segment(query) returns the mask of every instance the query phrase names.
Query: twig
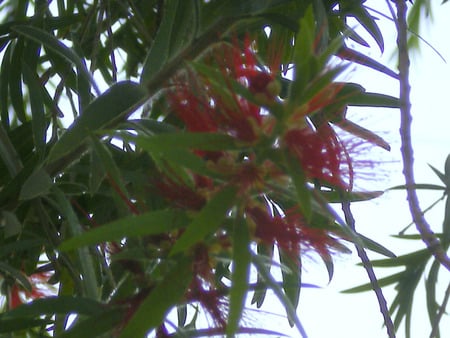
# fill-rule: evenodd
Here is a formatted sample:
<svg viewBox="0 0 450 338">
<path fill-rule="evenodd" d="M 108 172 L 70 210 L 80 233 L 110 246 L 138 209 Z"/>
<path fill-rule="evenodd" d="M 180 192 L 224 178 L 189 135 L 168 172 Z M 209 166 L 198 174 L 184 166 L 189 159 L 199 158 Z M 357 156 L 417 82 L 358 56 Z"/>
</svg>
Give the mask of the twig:
<svg viewBox="0 0 450 338">
<path fill-rule="evenodd" d="M 416 191 L 414 187 L 415 185 L 414 171 L 413 167 L 414 161 L 413 150 L 411 138 L 411 128 L 412 120 L 410 96 L 409 69 L 410 63 L 407 44 L 407 27 L 406 16 L 407 8 L 405 0 L 396 0 L 395 2 L 397 9 L 397 16 L 395 20 L 397 28 L 397 45 L 399 53 L 400 108 L 401 118 L 400 126 L 401 146 L 401 150 L 403 162 L 403 174 L 405 178 L 407 196 L 410 212 L 417 229 L 421 236 L 423 241 L 436 259 L 450 271 L 450 260 L 430 226 L 426 220 L 421 209 Z M 390 3 L 387 1 L 391 9 Z"/>
<path fill-rule="evenodd" d="M 366 252 L 362 246 L 355 242 L 356 251 L 365 269 L 371 284 L 373 290 L 377 298 L 378 303 L 380 308 L 380 312 L 382 313 L 387 333 L 389 338 L 395 338 L 395 328 L 390 315 L 386 300 L 384 296 L 381 288 L 378 283 L 378 280 L 373 269 L 370 259 L 368 257 Z M 345 218 L 345 220 L 349 227 L 353 229 L 356 233 L 355 221 L 350 206 L 351 202 L 344 200 L 342 203 L 342 208 Z"/>
<path fill-rule="evenodd" d="M 444 298 L 442 304 L 439 309 L 439 311 L 433 324 L 433 326 L 432 330 L 430 334 L 430 338 L 433 338 L 437 336 L 439 327 L 439 323 L 444 313 L 447 306 L 448 301 L 450 297 L 450 284 L 449 284 L 446 290 Z"/>
</svg>

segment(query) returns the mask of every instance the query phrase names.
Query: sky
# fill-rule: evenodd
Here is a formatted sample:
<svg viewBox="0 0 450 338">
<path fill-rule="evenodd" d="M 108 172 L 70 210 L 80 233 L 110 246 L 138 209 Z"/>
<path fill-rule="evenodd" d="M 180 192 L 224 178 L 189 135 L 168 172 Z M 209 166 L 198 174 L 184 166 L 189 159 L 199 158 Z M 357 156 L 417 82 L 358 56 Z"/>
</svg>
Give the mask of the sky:
<svg viewBox="0 0 450 338">
<path fill-rule="evenodd" d="M 441 184 L 427 164 L 431 164 L 442 172 L 446 157 L 450 153 L 449 132 L 449 120 L 450 56 L 450 45 L 448 41 L 450 4 L 440 5 L 441 1 L 433 1 L 433 22 L 428 17 L 423 20 L 420 35 L 446 59 L 446 64 L 435 51 L 424 43 L 420 44 L 420 52 L 413 52 L 411 70 L 413 129 L 413 143 L 415 155 L 416 182 Z M 353 254 L 336 256 L 334 277 L 329 285 L 326 271 L 321 262 L 312 260 L 305 264 L 304 281 L 319 284 L 323 288 L 302 290 L 298 314 L 309 338 L 337 337 L 354 338 L 374 338 L 387 337 L 379 307 L 373 292 L 350 295 L 339 292 L 368 282 L 364 269 L 355 265 L 359 262 L 357 255 Z M 392 191 L 375 200 L 353 206 L 357 229 L 363 234 L 381 243 L 398 255 L 425 248 L 420 241 L 409 242 L 392 238 L 411 221 L 404 191 Z M 378 182 L 381 189 L 403 184 L 399 134 L 400 113 L 396 109 L 378 109 L 367 112 L 359 108 L 349 112 L 349 116 L 374 131 L 379 132 L 391 143 L 392 151 L 379 160 L 386 161 L 386 172 Z M 361 84 L 369 91 L 398 96 L 398 85 L 396 81 L 380 75 L 373 71 L 358 67 L 348 74 L 347 79 Z M 426 308 L 424 291 L 424 279 L 419 284 L 414 300 L 412 320 L 412 338 L 428 337 L 431 333 Z M 381 18 L 379 22 L 386 38 L 386 49 L 383 56 L 376 47 L 366 51 L 372 57 L 396 70 L 396 60 L 392 57 L 395 46 L 395 28 L 393 23 Z M 276 316 L 278 306 L 272 303 L 265 309 L 268 313 L 267 329 L 277 329 L 291 337 L 299 337 L 299 333 L 286 327 L 284 318 Z M 443 202 L 426 215 L 435 231 L 440 232 L 443 218 Z M 418 195 L 423 209 L 441 196 L 441 192 L 424 192 Z M 442 289 L 449 283 L 450 275 L 443 269 L 439 275 L 438 300 L 443 298 Z M 445 314 L 441 322 L 441 332 L 450 331 L 450 319 Z M 391 288 L 383 289 L 389 305 L 397 293 Z M 367 6 L 381 6 L 380 10 L 386 13 L 385 1 L 366 1 Z M 378 278 L 392 274 L 400 270 L 376 269 Z M 398 338 L 405 337 L 403 324 L 397 333 Z M 372 259 L 384 258 L 379 255 L 368 253 Z M 415 233 L 412 226 L 409 233 Z"/>
</svg>

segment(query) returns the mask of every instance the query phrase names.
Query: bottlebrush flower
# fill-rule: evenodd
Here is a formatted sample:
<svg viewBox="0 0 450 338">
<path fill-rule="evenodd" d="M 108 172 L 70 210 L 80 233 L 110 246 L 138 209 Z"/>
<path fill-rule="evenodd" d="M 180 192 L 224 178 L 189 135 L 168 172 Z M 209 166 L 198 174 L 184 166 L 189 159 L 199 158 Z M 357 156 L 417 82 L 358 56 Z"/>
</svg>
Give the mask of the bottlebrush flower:
<svg viewBox="0 0 450 338">
<path fill-rule="evenodd" d="M 237 81 L 248 88 L 251 93 L 264 99 L 262 101 L 274 100 L 277 94 L 274 75 L 270 72 L 262 69 L 257 66 L 255 53 L 252 49 L 250 39 L 246 37 L 243 49 L 235 39 L 234 45 L 223 45 L 215 50 L 211 59 L 222 74 L 224 83 L 219 84 L 204 76 L 190 72 L 183 77 L 176 80 L 173 87 L 168 93 L 168 101 L 174 113 L 185 125 L 187 130 L 193 132 L 222 132 L 230 135 L 243 142 L 250 143 L 257 141 L 260 135 L 264 130 L 264 119 L 268 118 L 260 106 L 237 94 L 233 88 L 233 82 Z"/>
<path fill-rule="evenodd" d="M 315 251 L 322 257 L 328 260 L 331 256 L 331 251 L 335 249 L 341 251 L 344 247 L 338 240 L 331 236 L 326 229 L 309 226 L 299 211 L 295 208 L 287 210 L 285 216 L 273 216 L 266 210 L 259 206 L 251 206 L 246 209 L 246 214 L 255 225 L 254 236 L 258 239 L 268 244 L 276 244 L 287 253 L 288 253 L 293 260 L 300 262 L 299 260 L 302 249 Z"/>
<path fill-rule="evenodd" d="M 296 128 L 290 129 L 283 135 L 283 143 L 290 153 L 296 157 L 299 161 L 308 178 L 314 180 L 318 180 L 349 191 L 352 188 L 354 177 L 353 165 L 347 149 L 331 126 L 327 123 L 323 123 L 315 129 L 308 125 L 301 128 Z"/>
<path fill-rule="evenodd" d="M 228 302 L 223 293 L 218 290 L 215 279 L 213 269 L 209 255 L 209 251 L 207 246 L 203 244 L 199 244 L 194 249 L 193 275 L 193 279 L 186 296 L 189 301 L 198 302 L 209 315 L 213 321 L 216 327 L 224 330 L 227 324 L 228 310 Z"/>
<path fill-rule="evenodd" d="M 191 210 L 200 210 L 206 202 L 206 197 L 202 194 L 202 190 L 206 191 L 212 188 L 210 179 L 206 177 L 194 176 L 198 178 L 195 181 L 195 187 L 191 187 L 180 180 L 177 181 L 170 177 L 162 175 L 158 179 L 154 184 L 162 196 L 170 203 L 174 206 L 179 208 Z"/>
</svg>

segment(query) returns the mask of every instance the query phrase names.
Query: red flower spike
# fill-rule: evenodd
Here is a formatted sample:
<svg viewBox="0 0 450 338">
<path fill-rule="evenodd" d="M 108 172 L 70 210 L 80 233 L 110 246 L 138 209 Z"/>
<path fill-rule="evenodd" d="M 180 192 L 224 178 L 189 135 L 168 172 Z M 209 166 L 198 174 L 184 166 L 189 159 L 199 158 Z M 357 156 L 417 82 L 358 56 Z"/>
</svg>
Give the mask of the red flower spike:
<svg viewBox="0 0 450 338">
<path fill-rule="evenodd" d="M 193 279 L 186 296 L 188 300 L 198 302 L 210 316 L 217 328 L 224 330 L 226 326 L 228 314 L 228 304 L 226 300 L 216 287 L 214 277 L 213 268 L 210 262 L 209 251 L 208 247 L 202 244 L 198 244 L 194 250 L 193 275 Z"/>
<path fill-rule="evenodd" d="M 200 193 L 199 189 L 195 189 L 189 186 L 184 183 L 177 182 L 167 176 L 163 177 L 159 181 L 155 182 L 155 185 L 163 197 L 170 203 L 176 207 L 184 209 L 193 210 L 200 210 L 204 206 L 206 202 L 206 198 Z M 206 184 L 207 179 L 202 180 L 199 178 L 197 178 L 197 182 L 204 184 Z M 210 186 L 206 187 L 210 189 Z"/>
<path fill-rule="evenodd" d="M 335 238 L 331 237 L 325 229 L 315 228 L 307 225 L 302 215 L 295 208 L 287 211 L 285 216 L 272 216 L 265 210 L 258 206 L 246 208 L 246 214 L 254 222 L 255 226 L 254 236 L 264 242 L 270 244 L 276 244 L 291 256 L 291 258 L 299 263 L 299 259 L 302 248 L 313 250 L 323 257 L 329 259 L 332 249 L 340 250 L 342 246 Z"/>
<path fill-rule="evenodd" d="M 353 171 L 351 161 L 345 148 L 330 125 L 323 124 L 315 130 L 308 126 L 301 129 L 292 129 L 286 132 L 283 139 L 285 145 L 294 156 L 297 157 L 307 176 L 311 179 L 317 179 L 347 190 L 351 189 L 353 180 Z"/>
</svg>

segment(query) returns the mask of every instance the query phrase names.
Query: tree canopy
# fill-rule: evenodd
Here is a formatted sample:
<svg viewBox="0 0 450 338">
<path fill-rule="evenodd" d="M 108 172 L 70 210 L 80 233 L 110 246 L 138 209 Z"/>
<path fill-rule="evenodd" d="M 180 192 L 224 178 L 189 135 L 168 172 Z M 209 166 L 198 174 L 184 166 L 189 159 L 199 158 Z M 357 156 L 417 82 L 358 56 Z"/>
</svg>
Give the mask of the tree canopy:
<svg viewBox="0 0 450 338">
<path fill-rule="evenodd" d="M 307 257 L 318 257 L 332 280 L 334 255 L 343 255 L 355 248 L 369 277 L 366 285 L 356 286 L 347 292 L 374 291 L 380 306 L 380 323 L 384 322 L 388 338 L 393 336 L 403 322 L 408 338 L 411 330 L 412 296 L 424 276 L 431 336 L 439 336 L 439 322 L 446 308 L 448 291 L 443 301 L 437 300 L 436 287 L 440 267 L 449 270 L 450 215 L 447 207 L 441 233 L 433 233 L 417 200 L 416 189 L 439 189 L 446 200 L 450 174 L 449 158 L 443 172 L 433 168 L 443 185 L 416 184 L 412 168 L 411 123 L 408 49 L 417 42 L 415 34 L 422 10 L 429 10 L 430 1 L 385 1 L 391 13 L 375 12 L 365 1 L 296 0 L 102 0 L 10 1 L 0 1 L 0 217 L 0 335 L 7 337 L 169 337 L 236 336 L 240 334 L 280 335 L 276 328 L 263 327 L 244 319 L 248 307 L 261 308 L 270 289 L 285 309 L 287 322 L 306 338 L 307 334 L 296 314 Z M 354 205 L 380 196 L 382 191 L 369 191 L 364 184 L 364 173 L 378 174 L 380 163 L 367 154 L 374 147 L 388 152 L 391 146 L 380 136 L 346 117 L 347 107 L 371 107 L 363 115 L 384 107 L 401 111 L 401 132 L 405 183 L 395 188 L 406 191 L 416 233 L 398 237 L 422 239 L 421 250 L 402 255 L 358 233 L 352 211 Z M 396 24 L 399 69 L 391 69 L 361 52 L 360 47 L 372 46 L 384 52 L 384 36 L 376 21 L 379 15 L 389 15 Z M 369 91 L 343 74 L 356 63 L 399 81 L 399 97 Z M 372 267 L 403 267 L 402 271 L 377 280 Z M 396 284 L 397 295 L 391 304 L 387 304 L 381 288 Z M 370 261 L 367 250 L 386 256 L 383 260 Z"/>
</svg>

